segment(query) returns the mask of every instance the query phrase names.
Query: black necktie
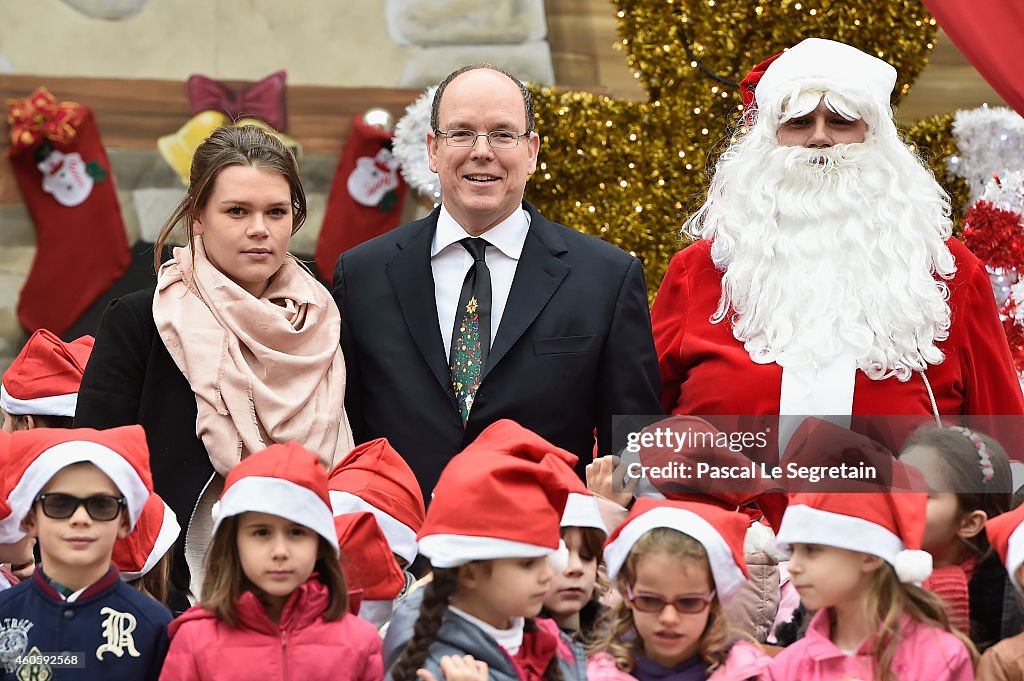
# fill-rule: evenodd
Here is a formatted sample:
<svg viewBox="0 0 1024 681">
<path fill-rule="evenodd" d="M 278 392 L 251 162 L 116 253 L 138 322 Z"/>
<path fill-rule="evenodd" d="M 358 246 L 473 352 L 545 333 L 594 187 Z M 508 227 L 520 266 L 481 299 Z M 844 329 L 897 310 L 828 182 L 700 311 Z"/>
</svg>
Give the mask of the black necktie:
<svg viewBox="0 0 1024 681">
<path fill-rule="evenodd" d="M 480 238 L 466 238 L 459 241 L 473 257 L 474 261 L 464 280 L 455 317 L 450 356 L 450 363 L 453 385 L 464 424 L 468 419 L 486 360 L 490 345 L 491 282 L 490 273 L 485 261 L 485 250 L 487 242 Z"/>
</svg>

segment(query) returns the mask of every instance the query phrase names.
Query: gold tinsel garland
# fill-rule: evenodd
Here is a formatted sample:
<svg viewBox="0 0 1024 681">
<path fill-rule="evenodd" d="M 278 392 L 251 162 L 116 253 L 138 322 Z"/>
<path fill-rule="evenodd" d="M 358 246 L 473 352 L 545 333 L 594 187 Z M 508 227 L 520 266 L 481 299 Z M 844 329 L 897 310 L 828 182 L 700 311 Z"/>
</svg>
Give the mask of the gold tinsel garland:
<svg viewBox="0 0 1024 681">
<path fill-rule="evenodd" d="M 968 183 L 964 178 L 952 176 L 948 171 L 948 160 L 950 156 L 960 155 L 952 129 L 954 114 L 948 113 L 935 116 L 918 122 L 907 131 L 907 141 L 911 143 L 926 161 L 939 180 L 950 195 L 956 233 L 959 237 L 970 198 L 970 189 Z"/>
<path fill-rule="evenodd" d="M 706 165 L 726 146 L 741 103 L 737 84 L 755 64 L 808 36 L 836 39 L 877 55 L 894 65 L 899 73 L 897 93 L 905 93 L 927 61 L 938 28 L 918 0 L 700 0 L 616 0 L 619 34 L 630 66 L 649 94 L 648 102 L 620 100 L 587 93 L 534 89 L 537 107 L 536 127 L 541 136 L 541 162 L 527 189 L 527 198 L 553 219 L 602 238 L 639 257 L 644 264 L 651 291 L 657 290 L 671 256 L 682 247 L 677 232 L 688 214 L 701 203 L 707 182 Z"/>
</svg>

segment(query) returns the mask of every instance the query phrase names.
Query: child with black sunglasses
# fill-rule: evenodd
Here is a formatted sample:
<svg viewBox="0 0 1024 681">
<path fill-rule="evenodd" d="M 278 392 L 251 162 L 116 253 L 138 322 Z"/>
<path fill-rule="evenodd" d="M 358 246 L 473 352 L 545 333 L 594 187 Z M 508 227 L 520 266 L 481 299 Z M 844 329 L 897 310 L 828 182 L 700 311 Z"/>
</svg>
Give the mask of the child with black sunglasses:
<svg viewBox="0 0 1024 681">
<path fill-rule="evenodd" d="M 750 518 L 745 515 L 700 503 L 639 498 L 626 521 L 612 533 L 603 553 L 609 577 L 624 597 L 609 614 L 593 646 L 587 668 L 588 681 L 660 681 L 664 679 L 730 681 L 763 678 L 769 661 L 759 647 L 731 630 L 722 605 L 738 593 L 748 579 L 742 548 Z"/>
<path fill-rule="evenodd" d="M 148 450 L 143 429 L 136 425 L 101 431 L 86 429 L 38 429 L 12 434 L 2 477 L 10 487 L 8 502 L 12 512 L 0 521 L 0 542 L 12 542 L 27 534 L 37 539 L 42 560 L 32 578 L 0 594 L 0 679 L 67 679 L 140 680 L 157 679 L 168 647 L 167 627 L 172 615 L 167 608 L 127 585 L 110 562 L 114 543 L 133 529 L 152 490 Z"/>
</svg>

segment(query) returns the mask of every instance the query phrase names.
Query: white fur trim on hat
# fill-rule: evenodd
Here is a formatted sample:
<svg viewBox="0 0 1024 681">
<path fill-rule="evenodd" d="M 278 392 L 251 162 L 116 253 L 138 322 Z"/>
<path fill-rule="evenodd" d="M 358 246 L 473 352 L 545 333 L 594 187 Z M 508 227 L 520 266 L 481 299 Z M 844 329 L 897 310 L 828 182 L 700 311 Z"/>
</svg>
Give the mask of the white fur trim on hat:
<svg viewBox="0 0 1024 681">
<path fill-rule="evenodd" d="M 554 552 L 553 548 L 520 542 L 495 538 L 452 534 L 436 534 L 426 536 L 419 540 L 419 553 L 427 557 L 434 568 L 452 568 L 474 561 L 507 558 L 528 558 L 546 556 Z"/>
<path fill-rule="evenodd" d="M 19 525 L 27 514 L 36 497 L 55 475 L 64 468 L 73 464 L 87 462 L 94 465 L 110 478 L 126 501 L 129 519 L 129 529 L 133 529 L 150 494 L 147 488 L 133 466 L 119 453 L 99 443 L 83 440 L 62 442 L 43 451 L 26 469 L 8 498 L 13 522 L 0 525 L 0 543 L 14 543 L 26 535 Z"/>
<path fill-rule="evenodd" d="M 778 545 L 787 552 L 793 543 L 816 544 L 871 554 L 881 558 L 895 567 L 898 554 L 906 548 L 898 536 L 879 524 L 861 518 L 830 512 L 801 504 L 787 507 L 777 538 Z"/>
<path fill-rule="evenodd" d="M 161 527 L 151 551 L 141 570 L 137 572 L 129 571 L 121 571 L 121 577 L 126 581 L 131 581 L 139 578 L 150 572 L 164 555 L 169 551 L 179 536 L 181 530 L 173 510 L 163 501 L 164 510 Z"/>
<path fill-rule="evenodd" d="M 360 497 L 349 492 L 331 490 L 329 494 L 334 516 L 357 512 L 369 512 L 374 515 L 391 548 L 392 552 L 402 557 L 407 563 L 411 564 L 417 555 L 416 532 L 411 528 L 386 512 L 370 504 Z"/>
<path fill-rule="evenodd" d="M 341 554 L 331 509 L 321 497 L 309 488 L 281 478 L 256 476 L 238 478 L 224 493 L 213 509 L 214 519 L 213 533 L 215 533 L 222 519 L 247 512 L 259 512 L 278 516 L 309 528 L 327 540 L 337 555 Z"/>
<path fill-rule="evenodd" d="M 897 71 L 886 62 L 844 43 L 816 38 L 808 38 L 787 50 L 770 64 L 755 87 L 755 98 L 760 108 L 768 101 L 775 101 L 807 89 L 818 88 L 832 90 L 842 95 L 856 89 L 870 98 L 872 102 L 881 107 L 888 108 L 891 94 L 897 79 Z"/>
<path fill-rule="evenodd" d="M 6 386 L 0 383 L 0 408 L 12 415 L 34 415 L 74 417 L 76 410 L 78 393 L 73 393 L 28 399 L 20 399 L 13 396 L 7 391 Z"/>
<path fill-rule="evenodd" d="M 602 519 L 597 501 L 593 495 L 572 492 L 568 495 L 560 526 L 565 527 L 582 527 L 599 529 L 607 536 L 608 530 Z"/>
<path fill-rule="evenodd" d="M 701 544 L 707 553 L 717 593 L 723 602 L 728 602 L 748 580 L 737 564 L 731 548 L 722 536 L 709 522 L 699 515 L 688 510 L 664 506 L 654 508 L 634 518 L 621 528 L 617 537 L 604 548 L 604 557 L 609 579 L 614 582 L 635 543 L 650 530 L 658 528 L 669 528 L 690 536 Z"/>
<path fill-rule="evenodd" d="M 1009 535 L 1006 556 L 1006 566 L 1007 572 L 1015 585 L 1019 588 L 1024 588 L 1017 578 L 1017 573 L 1022 564 L 1024 566 L 1024 523 L 1022 523 Z"/>
</svg>

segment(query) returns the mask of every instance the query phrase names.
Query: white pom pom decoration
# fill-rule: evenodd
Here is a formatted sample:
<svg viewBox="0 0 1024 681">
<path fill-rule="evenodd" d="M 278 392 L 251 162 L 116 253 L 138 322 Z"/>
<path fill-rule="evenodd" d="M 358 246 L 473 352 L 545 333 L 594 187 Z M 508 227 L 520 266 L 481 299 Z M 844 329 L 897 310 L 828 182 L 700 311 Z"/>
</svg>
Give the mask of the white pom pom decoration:
<svg viewBox="0 0 1024 681">
<path fill-rule="evenodd" d="M 920 583 L 932 573 L 933 560 L 930 553 L 920 550 L 902 550 L 897 554 L 894 566 L 896 574 L 901 583 Z"/>
<path fill-rule="evenodd" d="M 567 569 L 569 561 L 569 551 L 564 541 L 560 539 L 558 549 L 546 557 L 549 565 L 556 574 L 560 575 Z"/>
</svg>

